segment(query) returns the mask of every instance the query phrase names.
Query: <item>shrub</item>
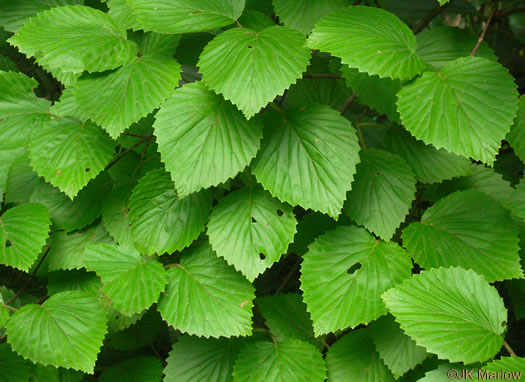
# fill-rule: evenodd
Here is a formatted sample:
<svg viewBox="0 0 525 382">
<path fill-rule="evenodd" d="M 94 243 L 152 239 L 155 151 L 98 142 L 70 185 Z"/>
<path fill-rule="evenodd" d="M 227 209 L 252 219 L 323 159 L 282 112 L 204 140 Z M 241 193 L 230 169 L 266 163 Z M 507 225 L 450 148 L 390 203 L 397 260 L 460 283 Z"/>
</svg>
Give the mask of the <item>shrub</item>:
<svg viewBox="0 0 525 382">
<path fill-rule="evenodd" d="M 525 242 L 525 100 L 518 96 L 523 87 L 525 11 L 516 1 L 442 0 L 406 1 L 294 0 L 0 0 L 0 326 L 0 381 L 135 381 L 202 382 L 438 381 L 476 376 L 514 378 L 525 369 L 524 322 L 525 281 L 522 265 Z"/>
</svg>

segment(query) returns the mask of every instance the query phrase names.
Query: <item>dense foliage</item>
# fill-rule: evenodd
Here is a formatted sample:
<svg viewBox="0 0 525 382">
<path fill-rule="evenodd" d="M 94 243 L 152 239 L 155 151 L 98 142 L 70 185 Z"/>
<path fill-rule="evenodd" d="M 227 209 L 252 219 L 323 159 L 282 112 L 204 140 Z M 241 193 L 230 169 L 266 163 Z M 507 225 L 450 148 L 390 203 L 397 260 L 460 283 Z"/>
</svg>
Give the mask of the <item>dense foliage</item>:
<svg viewBox="0 0 525 382">
<path fill-rule="evenodd" d="M 451 380 L 451 372 L 474 369 L 486 376 L 525 371 L 525 98 L 518 96 L 525 88 L 525 9 L 521 1 L 443 0 L 0 0 L 0 381 L 270 382 L 427 382 Z"/>
</svg>

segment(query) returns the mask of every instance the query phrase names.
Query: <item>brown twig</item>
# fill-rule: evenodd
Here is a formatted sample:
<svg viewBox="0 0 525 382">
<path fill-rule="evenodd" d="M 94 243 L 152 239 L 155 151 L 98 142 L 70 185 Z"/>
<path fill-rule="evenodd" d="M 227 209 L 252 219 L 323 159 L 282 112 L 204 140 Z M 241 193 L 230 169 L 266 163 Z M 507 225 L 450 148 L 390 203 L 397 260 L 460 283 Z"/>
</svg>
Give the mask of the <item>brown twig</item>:
<svg viewBox="0 0 525 382">
<path fill-rule="evenodd" d="M 364 137 L 362 131 L 360 122 L 361 120 L 367 112 L 368 110 L 368 106 L 366 106 L 361 113 L 358 118 L 356 124 L 356 128 L 360 144 L 364 152 L 368 151 L 367 150 L 367 147 L 365 143 Z"/>
<path fill-rule="evenodd" d="M 280 293 L 285 287 L 301 263 L 303 259 L 302 257 L 299 257 L 295 263 L 292 266 L 290 270 L 277 290 L 276 294 L 280 294 Z"/>
<path fill-rule="evenodd" d="M 283 94 L 278 103 L 277 103 L 279 107 L 282 107 L 282 105 L 286 97 L 288 90 L 289 89 L 285 89 L 284 93 Z"/>
<path fill-rule="evenodd" d="M 107 170 L 114 166 L 115 164 L 130 152 L 144 143 L 150 139 L 151 139 L 152 135 L 148 135 L 123 152 L 116 158 L 105 167 L 105 170 Z"/>
<path fill-rule="evenodd" d="M 341 114 L 344 114 L 349 107 L 350 107 L 354 100 L 355 100 L 356 96 L 357 95 L 353 94 L 341 105 L 342 106 L 338 109 Z"/>
<path fill-rule="evenodd" d="M 505 348 L 511 356 L 517 356 L 516 354 L 507 342 L 504 339 L 503 344 Z"/>
<path fill-rule="evenodd" d="M 420 33 L 423 29 L 431 23 L 433 19 L 439 15 L 445 9 L 454 1 L 451 1 L 443 6 L 438 5 L 433 9 L 432 9 L 430 13 L 427 15 L 415 25 L 413 29 L 413 33 L 416 34 Z"/>
<path fill-rule="evenodd" d="M 14 300 L 24 292 L 29 285 L 31 281 L 36 274 L 40 267 L 43 263 L 47 256 L 51 248 L 49 246 L 44 254 L 28 279 L 19 291 L 11 298 L 7 301 L 4 303 L 7 305 L 11 304 Z"/>
<path fill-rule="evenodd" d="M 39 305 L 46 301 L 49 297 L 50 296 L 45 296 L 43 297 L 35 303 L 38 305 Z"/>
<path fill-rule="evenodd" d="M 496 16 L 497 18 L 502 17 L 508 16 L 508 15 L 516 13 L 525 12 L 525 7 L 519 7 L 512 9 L 504 10 L 496 12 Z"/>
<path fill-rule="evenodd" d="M 486 33 L 494 15 L 496 12 L 496 7 L 491 13 L 489 17 L 489 18 L 484 26 L 476 44 L 476 45 L 469 56 L 474 56 L 481 44 L 484 39 Z"/>
<path fill-rule="evenodd" d="M 13 312 L 17 312 L 19 310 L 15 308 L 10 306 L 11 305 L 8 305 L 4 303 L 2 303 L 2 305 L 0 306 L 2 306 Z"/>
<path fill-rule="evenodd" d="M 146 135 L 138 134 L 127 132 L 123 132 L 122 135 L 134 137 L 140 138 L 144 138 L 148 136 Z"/>
</svg>

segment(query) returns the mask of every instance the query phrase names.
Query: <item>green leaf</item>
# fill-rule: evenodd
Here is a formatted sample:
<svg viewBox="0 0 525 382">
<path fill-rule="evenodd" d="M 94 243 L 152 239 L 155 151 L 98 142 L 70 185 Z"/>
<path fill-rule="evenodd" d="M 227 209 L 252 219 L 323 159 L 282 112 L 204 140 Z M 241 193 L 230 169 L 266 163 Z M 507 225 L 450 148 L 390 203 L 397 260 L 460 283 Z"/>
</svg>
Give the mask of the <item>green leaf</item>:
<svg viewBox="0 0 525 382">
<path fill-rule="evenodd" d="M 350 122 L 334 110 L 324 105 L 310 105 L 305 107 L 287 109 L 285 114 L 273 113 L 265 119 L 266 129 L 261 150 L 252 164 L 252 169 L 259 182 L 276 197 L 285 202 L 326 213 L 335 218 L 339 215 L 348 190 L 350 189 L 356 165 L 359 161 L 358 153 L 359 149 L 357 137 Z"/>
<path fill-rule="evenodd" d="M 502 346 L 507 314 L 503 301 L 494 287 L 489 285 L 485 278 L 472 271 L 459 268 L 436 268 L 416 275 L 383 294 L 383 299 L 391 313 L 395 316 L 404 332 L 415 340 L 418 345 L 423 346 L 430 352 L 437 354 L 439 358 L 447 359 L 453 362 L 461 361 L 467 364 L 486 360 L 494 356 Z"/>
<path fill-rule="evenodd" d="M 10 317 L 10 312 L 8 308 L 4 305 L 5 302 L 1 292 L 0 295 L 0 330 L 4 328 Z"/>
<path fill-rule="evenodd" d="M 525 376 L 525 358 L 514 356 L 509 357 L 502 357 L 498 360 L 494 360 L 486 365 L 481 372 L 484 379 L 496 379 L 492 377 L 497 377 L 497 379 L 505 379 L 520 380 L 522 376 Z M 512 378 L 508 378 L 508 376 Z"/>
<path fill-rule="evenodd" d="M 21 204 L 29 202 L 31 196 L 35 191 L 35 189 L 46 184 L 51 188 L 54 188 L 48 184 L 33 171 L 26 153 L 25 151 L 17 157 L 10 166 L 7 178 L 5 193 L 5 202 L 10 203 Z M 69 200 L 63 193 L 62 195 Z"/>
<path fill-rule="evenodd" d="M 110 168 L 107 171 L 114 183 L 114 189 L 120 188 L 124 186 L 130 187 L 132 189 L 140 178 L 151 169 L 163 167 L 160 161 L 160 156 L 155 158 L 150 158 L 151 160 L 144 161 L 141 157 L 142 148 L 130 152 L 123 157 Z M 118 139 L 124 147 L 132 147 L 133 145 L 132 140 L 136 145 L 137 137 L 123 135 Z M 140 124 L 133 125 L 133 132 L 140 129 L 141 133 L 144 126 L 144 128 L 150 123 L 144 124 L 140 123 Z M 148 134 L 153 131 L 148 129 L 146 133 Z"/>
<path fill-rule="evenodd" d="M 131 381 L 136 382 L 160 382 L 162 379 L 162 364 L 160 360 L 156 358 L 147 356 L 140 356 L 120 363 L 116 366 L 106 370 L 100 375 L 99 382 L 127 382 Z"/>
<path fill-rule="evenodd" d="M 362 382 L 394 382 L 394 378 L 381 359 L 375 348 L 370 332 L 365 328 L 350 332 L 338 340 L 329 350 L 326 357 L 326 361 L 328 372 L 328 380 L 332 382 L 361 381 Z"/>
<path fill-rule="evenodd" d="M 448 3 L 449 2 L 451 1 L 449 0 L 438 0 L 439 4 L 442 6 Z"/>
<path fill-rule="evenodd" d="M 143 314 L 136 314 L 130 317 L 119 314 L 115 315 L 116 311 L 108 312 L 109 320 L 108 324 L 109 334 L 107 340 L 108 348 L 124 351 L 137 350 L 145 347 L 151 344 L 159 334 L 161 329 L 164 325 L 159 312 L 155 309 L 151 309 Z"/>
<path fill-rule="evenodd" d="M 501 175 L 497 173 L 492 169 L 480 164 L 472 164 L 473 175 L 465 176 L 446 181 L 436 187 L 436 190 L 438 194 L 438 199 L 443 196 L 447 195 L 457 190 L 476 190 L 490 196 L 491 197 L 507 208 L 512 205 L 513 199 L 513 190 L 509 182 L 503 179 Z"/>
<path fill-rule="evenodd" d="M 288 245 L 293 241 L 297 223 L 291 207 L 270 196 L 265 190 L 249 188 L 236 191 L 231 193 L 224 198 L 214 207 L 208 226 L 208 234 L 212 248 L 230 264 L 252 281 L 267 268 L 279 260 L 280 256 L 286 252 Z"/>
<path fill-rule="evenodd" d="M 326 54 L 318 53 L 313 55 L 309 66 L 304 76 L 311 76 L 301 78 L 289 88 L 285 98 L 287 106 L 306 106 L 312 104 L 320 104 L 327 105 L 334 109 L 338 109 L 350 98 L 352 94 L 351 90 L 347 88 L 343 79 L 329 78 L 324 78 L 326 74 L 335 76 L 339 75 L 340 64 L 338 65 L 337 59 L 332 58 Z"/>
<path fill-rule="evenodd" d="M 159 299 L 158 308 L 164 320 L 178 330 L 193 335 L 208 337 L 217 337 L 245 336 L 251 334 L 251 319 L 254 294 L 254 288 L 241 274 L 236 271 L 223 260 L 215 255 L 207 243 L 202 243 L 185 251 L 179 264 L 174 264 L 172 268 L 168 270 L 168 286 L 165 293 Z"/>
<path fill-rule="evenodd" d="M 38 131 L 42 124 L 50 119 L 49 111 L 50 102 L 41 98 L 37 98 L 33 91 L 38 85 L 37 81 L 20 73 L 0 71 L 0 150 L 11 150 L 26 146 L 33 131 Z"/>
<path fill-rule="evenodd" d="M 316 23 L 329 13 L 334 10 L 348 5 L 349 0 L 330 0 L 320 1 L 298 0 L 294 1 L 282 0 L 273 0 L 275 12 L 281 22 L 286 26 L 297 30 L 305 34 L 310 33 Z"/>
<path fill-rule="evenodd" d="M 516 154 L 521 160 L 523 162 L 525 162 L 525 97 L 521 96 L 519 101 L 519 105 L 518 114 L 515 123 L 507 135 L 506 139 L 510 144 L 514 150 Z"/>
<path fill-rule="evenodd" d="M 241 351 L 235 363 L 233 375 L 236 382 L 253 382 L 264 381 L 281 382 L 298 381 L 321 382 L 325 381 L 326 375 L 326 368 L 322 356 L 314 346 L 308 343 L 297 340 L 288 340 L 280 343 L 274 342 L 258 341 L 244 347 Z"/>
<path fill-rule="evenodd" d="M 0 5 L 0 26 L 4 28 L 6 31 L 15 32 L 28 20 L 38 13 L 54 7 L 68 5 L 83 5 L 84 0 L 4 0 Z"/>
<path fill-rule="evenodd" d="M 59 100 L 53 104 L 49 111 L 54 115 L 62 117 L 72 117 L 77 119 L 81 121 L 86 121 L 89 119 L 83 111 L 79 107 L 74 95 L 74 87 L 68 87 L 63 91 Z"/>
<path fill-rule="evenodd" d="M 211 194 L 207 191 L 202 191 L 182 199 L 178 198 L 169 174 L 163 170 L 159 169 L 148 172 L 133 190 L 129 203 L 133 239 L 136 247 L 142 254 L 162 254 L 166 252 L 170 253 L 181 250 L 191 244 L 203 230 L 211 209 Z"/>
<path fill-rule="evenodd" d="M 357 167 L 357 173 L 352 184 L 352 189 L 348 194 L 344 212 L 357 223 L 363 226 L 385 240 L 390 240 L 397 228 L 404 220 L 409 211 L 412 201 L 415 197 L 416 186 L 416 180 L 411 168 L 401 157 L 385 151 L 372 149 L 361 153 L 361 162 Z"/>
<path fill-rule="evenodd" d="M 298 79 L 297 83 L 291 86 L 287 94 L 286 99 L 289 106 L 303 106 L 313 104 L 320 104 L 327 105 L 334 109 L 337 109 L 342 106 L 347 99 L 351 96 L 351 91 L 345 86 L 342 80 L 311 78 Z"/>
<path fill-rule="evenodd" d="M 411 223 L 403 232 L 403 245 L 418 264 L 425 268 L 430 268 L 444 266 L 458 266 L 468 269 L 472 269 L 483 276 L 490 282 L 523 277 L 523 272 L 520 266 L 518 230 L 514 225 L 507 211 L 494 200 L 488 196 L 475 190 L 456 192 L 440 200 L 433 206 L 425 211 L 420 222 Z"/>
<path fill-rule="evenodd" d="M 471 161 L 465 157 L 450 153 L 443 149 L 437 149 L 413 137 L 405 130 L 399 127 L 390 127 L 384 137 L 384 144 L 387 149 L 403 158 L 411 167 L 418 181 L 424 183 L 430 183 L 439 182 L 456 177 L 471 175 L 473 171 L 471 165 Z"/>
<path fill-rule="evenodd" d="M 50 366 L 45 366 L 38 364 L 32 364 L 31 376 L 30 381 L 33 382 L 45 381 L 46 382 L 80 382 L 84 380 L 85 374 L 79 371 L 68 369 L 61 368 L 57 368 Z"/>
<path fill-rule="evenodd" d="M 103 130 L 92 122 L 84 122 L 71 118 L 60 118 L 44 124 L 32 137 L 30 144 L 30 155 L 31 165 L 37 174 L 44 177 L 48 182 L 57 187 L 72 199 L 77 195 L 79 191 L 87 185 L 90 180 L 94 178 L 100 173 L 113 157 L 115 144 Z"/>
<path fill-rule="evenodd" d="M 242 346 L 241 340 L 235 338 L 205 339 L 184 335 L 173 346 L 166 361 L 167 364 L 164 370 L 165 377 L 164 382 L 201 382 L 207 380 L 215 382 L 233 382 L 233 365 Z"/>
<path fill-rule="evenodd" d="M 175 54 L 181 39 L 182 35 L 172 35 L 160 34 L 152 32 L 146 32 L 139 30 L 140 31 L 130 32 L 128 35 L 130 39 L 136 42 L 138 47 L 139 55 L 151 55 L 167 57 L 166 56 L 172 57 Z"/>
<path fill-rule="evenodd" d="M 66 291 L 80 291 L 95 297 L 99 297 L 99 290 L 102 289 L 102 283 L 95 273 L 88 272 L 84 269 L 76 269 L 72 270 L 62 270 L 49 272 L 48 275 L 47 291 L 49 296 Z"/>
<path fill-rule="evenodd" d="M 246 10 L 256 10 L 263 13 L 269 17 L 271 17 L 274 11 L 273 12 L 272 0 L 246 0 L 246 7 L 245 5 Z"/>
<path fill-rule="evenodd" d="M 102 210 L 102 222 L 105 228 L 108 232 L 119 245 L 130 248 L 134 248 L 133 239 L 131 228 L 129 213 L 129 199 L 132 191 L 131 186 L 123 185 L 112 190 L 105 198 Z"/>
<path fill-rule="evenodd" d="M 108 0 L 107 4 L 109 8 L 108 13 L 112 18 L 123 26 L 127 29 L 131 29 L 135 30 L 137 29 L 141 29 L 142 27 L 138 20 L 136 15 L 131 8 L 126 0 Z"/>
<path fill-rule="evenodd" d="M 32 202 L 36 202 L 45 205 L 49 210 L 54 228 L 64 229 L 68 232 L 81 229 L 94 222 L 101 215 L 101 205 L 108 187 L 108 176 L 103 173 L 93 180 L 83 189 L 78 194 L 73 201 L 56 188 L 47 183 L 41 182 L 37 184 L 29 199 Z"/>
<path fill-rule="evenodd" d="M 345 224 L 350 225 L 352 221 L 343 214 L 338 222 L 326 215 L 318 212 L 310 212 L 299 220 L 297 227 L 297 232 L 294 238 L 294 242 L 290 246 L 288 252 L 301 256 L 308 251 L 308 246 L 319 236 L 327 231 L 336 227 L 338 223 Z"/>
<path fill-rule="evenodd" d="M 254 118 L 249 121 L 228 101 L 209 90 L 200 82 L 184 85 L 176 91 L 162 106 L 156 117 L 154 127 L 161 155 L 181 197 L 208 187 L 217 185 L 234 176 L 245 168 L 255 156 L 260 146 L 263 126 L 259 118 Z"/>
<path fill-rule="evenodd" d="M 256 299 L 256 304 L 259 308 L 267 326 L 278 342 L 282 342 L 288 339 L 296 339 L 305 341 L 316 345 L 317 341 L 314 335 L 313 328 L 313 324 L 306 306 L 302 300 L 302 296 L 297 293 L 291 293 L 289 294 L 284 294 L 261 297 Z"/>
<path fill-rule="evenodd" d="M 269 17 L 262 12 L 250 10 L 246 10 L 238 20 L 240 24 L 244 27 L 258 32 L 268 27 L 274 26 L 275 22 Z"/>
<path fill-rule="evenodd" d="M 62 231 L 55 232 L 52 236 L 52 240 L 50 245 L 51 249 L 48 255 L 48 267 L 50 271 L 61 270 L 80 269 L 84 267 L 83 260 L 83 256 L 84 252 L 88 246 L 100 243 L 112 243 L 111 238 L 101 224 L 81 232 L 77 232 L 68 234 Z"/>
<path fill-rule="evenodd" d="M 502 141 L 509 130 L 517 110 L 517 91 L 513 78 L 501 64 L 480 57 L 464 57 L 449 63 L 439 72 L 427 72 L 414 81 L 405 85 L 398 94 L 398 108 L 403 124 L 412 135 L 428 144 L 432 144 L 438 149 L 443 147 L 449 151 L 492 164 Z"/>
<path fill-rule="evenodd" d="M 413 340 L 403 332 L 398 324 L 390 314 L 383 317 L 371 324 L 371 332 L 375 346 L 380 357 L 390 370 L 396 379 L 403 375 L 409 370 L 414 368 L 426 358 L 427 354 L 425 349 L 416 345 L 415 341 Z"/>
<path fill-rule="evenodd" d="M 101 11 L 86 6 L 63 6 L 41 12 L 24 24 L 13 37 L 8 40 L 24 54 L 36 57 L 38 63 L 47 68 L 76 73 L 86 70 L 90 72 L 114 69 L 134 59 L 137 52 L 136 44 L 127 40 L 126 30 L 109 16 Z"/>
<path fill-rule="evenodd" d="M 381 294 L 411 275 L 412 263 L 402 248 L 396 244 L 379 241 L 363 229 L 353 226 L 340 226 L 320 236 L 309 247 L 309 252 L 305 253 L 301 269 L 301 290 L 314 324 L 314 333 L 318 335 L 367 323 L 387 313 L 386 307 L 381 299 Z"/>
<path fill-rule="evenodd" d="M 385 114 L 391 121 L 399 121 L 400 117 L 398 112 L 396 103 L 397 99 L 396 95 L 401 88 L 401 83 L 400 79 L 381 78 L 378 76 L 360 72 L 357 69 L 351 68 L 346 65 L 342 65 L 341 70 L 342 74 L 346 81 L 347 86 L 352 89 L 361 102 L 378 112 L 380 114 Z"/>
<path fill-rule="evenodd" d="M 46 241 L 51 223 L 48 210 L 43 205 L 35 203 L 30 203 L 17 206 L 7 210 L 0 218 L 0 264 L 7 265 L 27 272 L 40 253 Z"/>
<path fill-rule="evenodd" d="M 160 293 L 164 291 L 167 283 L 166 273 L 162 265 L 154 259 L 149 260 L 144 258 L 135 250 L 117 246 L 113 244 L 100 244 L 87 247 L 83 255 L 83 261 L 87 270 L 96 272 L 101 279 L 104 286 L 102 292 L 109 297 L 112 306 L 124 314 L 129 316 L 147 309 L 158 300 Z M 135 291 L 133 294 L 128 291 Z"/>
<path fill-rule="evenodd" d="M 45 64 L 38 63 L 43 67 L 45 71 L 49 73 L 64 86 L 67 87 L 74 85 L 79 77 L 83 74 L 79 72 L 67 72 L 61 69 L 57 68 L 50 67 Z"/>
<path fill-rule="evenodd" d="M 17 72 L 19 71 L 14 61 L 7 57 L 0 55 L 0 71 L 8 72 L 10 71 Z"/>
<path fill-rule="evenodd" d="M 71 291 L 53 295 L 41 305 L 32 304 L 24 306 L 13 315 L 7 326 L 8 341 L 16 352 L 24 357 L 41 364 L 74 369 L 89 373 L 93 373 L 95 362 L 106 332 L 106 318 L 104 309 L 97 299 L 81 292 Z"/>
<path fill-rule="evenodd" d="M 223 33 L 214 38 L 205 48 L 200 56 L 198 65 L 202 74 L 202 80 L 212 90 L 223 95 L 225 99 L 229 100 L 241 110 L 248 119 L 252 117 L 277 96 L 282 94 L 285 90 L 299 78 L 306 69 L 311 55 L 309 50 L 305 45 L 305 38 L 300 32 L 280 26 L 273 26 L 258 32 L 243 28 L 234 28 Z"/>
<path fill-rule="evenodd" d="M 0 201 L 3 197 L 6 192 L 6 188 L 7 184 L 9 171 L 14 162 L 24 153 L 24 149 L 22 148 L 11 150 L 0 150 Z"/>
<path fill-rule="evenodd" d="M 477 42 L 478 36 L 472 34 L 467 30 L 455 27 L 445 26 L 441 26 L 428 29 L 417 35 L 418 53 L 423 59 L 425 63 L 439 70 L 450 62 L 462 57 L 469 56 Z M 497 62 L 497 57 L 483 40 L 476 53 L 476 57 L 483 57 Z"/>
<path fill-rule="evenodd" d="M 394 15 L 382 9 L 363 6 L 351 6 L 346 8 L 335 10 L 317 24 L 308 40 L 308 47 L 330 53 L 335 56 L 341 58 L 342 63 L 371 75 L 377 75 L 382 78 L 409 79 L 422 72 L 424 65 L 423 60 L 416 54 L 417 46 L 415 37 L 409 28 Z"/>
<path fill-rule="evenodd" d="M 516 187 L 513 191 L 510 199 L 505 206 L 511 210 L 513 214 L 519 217 L 525 221 L 525 180 L 522 180 Z"/>
<path fill-rule="evenodd" d="M 75 87 L 75 97 L 81 110 L 91 119 L 104 128 L 113 138 L 117 137 L 133 123 L 137 122 L 160 106 L 179 84 L 181 67 L 172 57 L 148 54 L 142 56 L 114 71 L 105 73 L 86 74 L 79 78 Z"/>
<path fill-rule="evenodd" d="M 219 28 L 232 24 L 242 14 L 245 4 L 245 0 L 173 0 L 169 1 L 159 0 L 127 0 L 128 5 L 131 7 L 140 23 L 144 29 L 162 33 L 175 34 L 200 32 Z"/>
<path fill-rule="evenodd" d="M 4 371 L 8 371 L 7 373 L 3 372 L 0 375 L 0 382 L 25 382 L 29 381 L 30 377 L 30 364 L 21 357 L 11 350 L 10 346 L 7 344 L 2 344 L 0 347 L 0 370 Z"/>
</svg>

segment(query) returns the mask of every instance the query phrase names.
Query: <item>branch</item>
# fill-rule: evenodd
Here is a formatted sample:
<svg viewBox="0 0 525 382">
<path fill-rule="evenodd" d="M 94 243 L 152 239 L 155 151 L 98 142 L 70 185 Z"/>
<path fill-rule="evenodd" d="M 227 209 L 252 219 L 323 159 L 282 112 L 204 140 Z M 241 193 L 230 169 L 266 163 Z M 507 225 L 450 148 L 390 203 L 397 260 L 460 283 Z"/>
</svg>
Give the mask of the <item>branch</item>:
<svg viewBox="0 0 525 382">
<path fill-rule="evenodd" d="M 303 259 L 303 258 L 299 256 L 297 260 L 290 269 L 289 273 L 287 275 L 284 279 L 280 286 L 277 290 L 276 294 L 280 294 L 280 293 L 284 288 L 287 284 L 290 279 L 291 279 L 295 272 L 297 270 Z"/>
<path fill-rule="evenodd" d="M 342 115 L 348 109 L 355 99 L 357 95 L 353 94 L 340 106 L 339 111 Z"/>
<path fill-rule="evenodd" d="M 511 9 L 497 12 L 496 15 L 496 17 L 503 17 L 516 13 L 525 12 L 525 7 L 519 7 L 517 8 Z"/>
<path fill-rule="evenodd" d="M 304 78 L 315 79 L 340 79 L 344 78 L 342 76 L 338 74 L 334 74 L 314 73 L 308 73 L 303 75 Z"/>
<path fill-rule="evenodd" d="M 268 105 L 273 109 L 278 112 L 282 114 L 284 113 L 281 107 L 274 102 L 270 102 Z"/>
<path fill-rule="evenodd" d="M 133 137 L 142 138 L 148 137 L 148 135 L 138 134 L 127 132 L 123 132 L 122 135 L 129 136 Z"/>
<path fill-rule="evenodd" d="M 452 4 L 453 0 L 443 6 L 438 5 L 426 16 L 415 25 L 413 29 L 413 33 L 416 34 L 420 33 L 424 28 L 430 24 L 430 22 L 442 12 L 449 6 Z"/>
<path fill-rule="evenodd" d="M 358 124 L 360 127 L 363 126 L 372 126 L 384 128 L 390 128 L 390 126 L 389 126 L 374 122 L 362 122 Z"/>
<path fill-rule="evenodd" d="M 364 152 L 368 151 L 367 150 L 367 147 L 364 138 L 361 127 L 361 123 L 360 122 L 369 109 L 367 105 L 361 113 L 357 120 L 356 124 L 356 128 L 360 144 Z"/>
<path fill-rule="evenodd" d="M 475 46 L 470 55 L 470 56 L 474 56 L 475 52 L 476 53 L 480 46 L 484 38 L 490 24 L 493 17 L 496 12 L 496 8 L 495 8 L 490 15 L 489 18 L 484 26 L 482 31 Z"/>
<path fill-rule="evenodd" d="M 4 303 L 2 303 L 2 307 L 3 306 L 9 310 L 13 312 L 17 312 L 19 310 L 15 308 L 8 305 Z"/>
<path fill-rule="evenodd" d="M 46 258 L 51 248 L 52 247 L 48 247 L 46 251 L 33 271 L 28 279 L 19 291 L 11 298 L 7 301 L 6 300 L 5 305 L 8 305 L 12 303 L 16 298 L 22 294 L 29 285 L 32 279 L 35 275 Z"/>
<path fill-rule="evenodd" d="M 508 352 L 511 356 L 517 356 L 516 354 L 507 342 L 504 339 L 503 344 L 504 346 Z"/>
<path fill-rule="evenodd" d="M 279 102 L 278 101 L 278 106 L 281 107 L 282 107 L 282 105 L 287 95 L 288 89 L 285 89 L 285 90 Z"/>
<path fill-rule="evenodd" d="M 120 160 L 130 152 L 144 143 L 149 140 L 152 136 L 153 135 L 150 135 L 145 137 L 123 152 L 116 158 L 105 167 L 105 170 L 109 170 L 112 167 Z"/>
</svg>

